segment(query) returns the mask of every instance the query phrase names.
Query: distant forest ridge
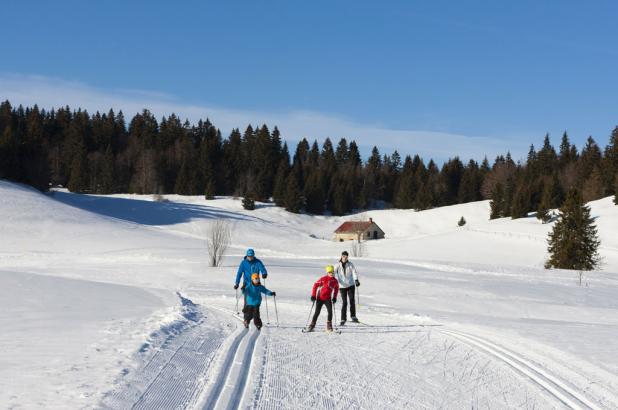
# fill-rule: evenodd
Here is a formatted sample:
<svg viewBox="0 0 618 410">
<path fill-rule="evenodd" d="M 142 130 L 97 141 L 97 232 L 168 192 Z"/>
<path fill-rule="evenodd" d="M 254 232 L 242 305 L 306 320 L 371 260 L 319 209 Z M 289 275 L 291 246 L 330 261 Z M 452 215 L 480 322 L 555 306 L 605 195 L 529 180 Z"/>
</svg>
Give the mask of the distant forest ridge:
<svg viewBox="0 0 618 410">
<path fill-rule="evenodd" d="M 8 100 L 0 103 L 0 177 L 46 190 L 51 186 L 66 186 L 71 192 L 101 194 L 123 193 L 201 195 L 209 199 L 217 195 L 234 195 L 261 201 L 271 200 L 292 212 L 346 214 L 355 209 L 367 209 L 383 203 L 396 208 L 419 210 L 486 199 L 492 199 L 491 217 L 524 217 L 528 212 L 561 206 L 567 191 L 576 188 L 587 202 L 618 192 L 618 126 L 613 130 L 608 145 L 602 150 L 591 137 L 579 151 L 564 132 L 558 150 L 552 146 L 548 134 L 539 150 L 531 146 L 525 163 L 515 162 L 509 153 L 497 156 L 491 164 L 486 157 L 480 164 L 473 159 L 464 164 L 455 154 L 440 167 L 432 160 L 426 163 L 419 155 L 402 157 L 396 152 L 382 155 L 375 146 L 368 159 L 362 160 L 357 143 L 341 138 L 335 146 L 329 138 L 322 145 L 302 139 L 296 146 L 292 156 L 277 127 L 271 130 L 265 125 L 258 128 L 234 129 L 226 138 L 208 119 L 192 124 L 172 114 L 158 121 L 148 109 L 130 119 L 128 127 L 122 111 L 90 114 L 84 110 L 72 110 L 68 107 L 48 111 L 33 107 L 12 107 Z"/>
</svg>

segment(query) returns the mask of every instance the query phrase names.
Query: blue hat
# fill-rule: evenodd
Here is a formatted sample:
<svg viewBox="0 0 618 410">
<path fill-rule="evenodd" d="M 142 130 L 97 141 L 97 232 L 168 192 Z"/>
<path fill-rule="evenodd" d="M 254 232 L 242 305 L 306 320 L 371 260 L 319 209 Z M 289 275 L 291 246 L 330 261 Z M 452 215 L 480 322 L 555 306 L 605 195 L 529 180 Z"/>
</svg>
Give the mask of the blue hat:
<svg viewBox="0 0 618 410">
<path fill-rule="evenodd" d="M 253 257 L 255 256 L 255 252 L 252 248 L 248 248 L 246 252 L 246 256 L 250 256 Z"/>
</svg>

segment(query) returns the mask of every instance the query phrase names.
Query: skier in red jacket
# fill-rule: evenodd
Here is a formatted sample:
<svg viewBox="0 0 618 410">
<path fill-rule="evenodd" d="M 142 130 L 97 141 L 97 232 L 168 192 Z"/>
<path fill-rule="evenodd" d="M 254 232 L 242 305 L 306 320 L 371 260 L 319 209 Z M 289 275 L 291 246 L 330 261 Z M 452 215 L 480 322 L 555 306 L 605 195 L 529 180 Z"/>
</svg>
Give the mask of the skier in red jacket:
<svg viewBox="0 0 618 410">
<path fill-rule="evenodd" d="M 328 312 L 327 325 L 327 330 L 332 331 L 333 304 L 335 304 L 339 289 L 339 285 L 337 279 L 334 278 L 334 267 L 331 265 L 327 265 L 326 270 L 327 274 L 314 283 L 312 290 L 311 300 L 316 303 L 316 308 L 315 313 L 307 331 L 313 331 L 323 305 L 326 306 Z"/>
</svg>

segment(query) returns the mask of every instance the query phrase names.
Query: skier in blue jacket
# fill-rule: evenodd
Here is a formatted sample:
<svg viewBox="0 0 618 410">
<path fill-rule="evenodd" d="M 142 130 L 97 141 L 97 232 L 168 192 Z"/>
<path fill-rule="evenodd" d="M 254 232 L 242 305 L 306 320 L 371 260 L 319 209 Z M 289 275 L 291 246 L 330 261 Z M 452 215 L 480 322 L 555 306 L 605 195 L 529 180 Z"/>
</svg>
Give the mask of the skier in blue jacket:
<svg viewBox="0 0 618 410">
<path fill-rule="evenodd" d="M 259 259 L 255 257 L 255 251 L 252 249 L 248 249 L 244 258 L 241 262 L 237 272 L 234 289 L 237 289 L 239 285 L 241 277 L 243 277 L 243 282 L 242 289 L 251 283 L 251 277 L 253 273 L 260 273 L 263 279 L 267 279 L 267 271 L 263 264 Z"/>
<path fill-rule="evenodd" d="M 244 317 L 244 321 L 243 321 L 245 328 L 249 328 L 249 322 L 253 319 L 255 325 L 258 330 L 262 328 L 262 323 L 260 315 L 260 306 L 262 299 L 261 293 L 270 296 L 276 296 L 276 293 L 269 290 L 260 284 L 260 280 L 259 273 L 253 273 L 251 276 L 251 283 L 243 288 L 243 293 L 245 296 L 245 305 L 243 309 Z"/>
</svg>

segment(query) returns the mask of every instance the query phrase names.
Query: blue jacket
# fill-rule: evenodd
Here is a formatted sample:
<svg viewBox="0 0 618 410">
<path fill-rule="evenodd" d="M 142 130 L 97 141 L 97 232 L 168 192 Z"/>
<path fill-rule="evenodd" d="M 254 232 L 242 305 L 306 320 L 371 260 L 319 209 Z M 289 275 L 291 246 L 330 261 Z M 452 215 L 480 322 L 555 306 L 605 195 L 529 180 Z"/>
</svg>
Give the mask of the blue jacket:
<svg viewBox="0 0 618 410">
<path fill-rule="evenodd" d="M 265 288 L 262 284 L 256 286 L 252 283 L 243 289 L 243 293 L 246 297 L 246 306 L 258 306 L 261 304 L 262 298 L 261 294 L 263 293 L 269 296 L 272 296 L 272 292 Z"/>
<path fill-rule="evenodd" d="M 239 284 L 240 282 L 241 276 L 244 276 L 244 281 L 246 287 L 251 283 L 251 275 L 254 273 L 262 273 L 262 278 L 267 275 L 267 271 L 262 262 L 258 259 L 254 257 L 250 263 L 246 257 L 241 262 L 237 272 L 235 284 Z"/>
</svg>

